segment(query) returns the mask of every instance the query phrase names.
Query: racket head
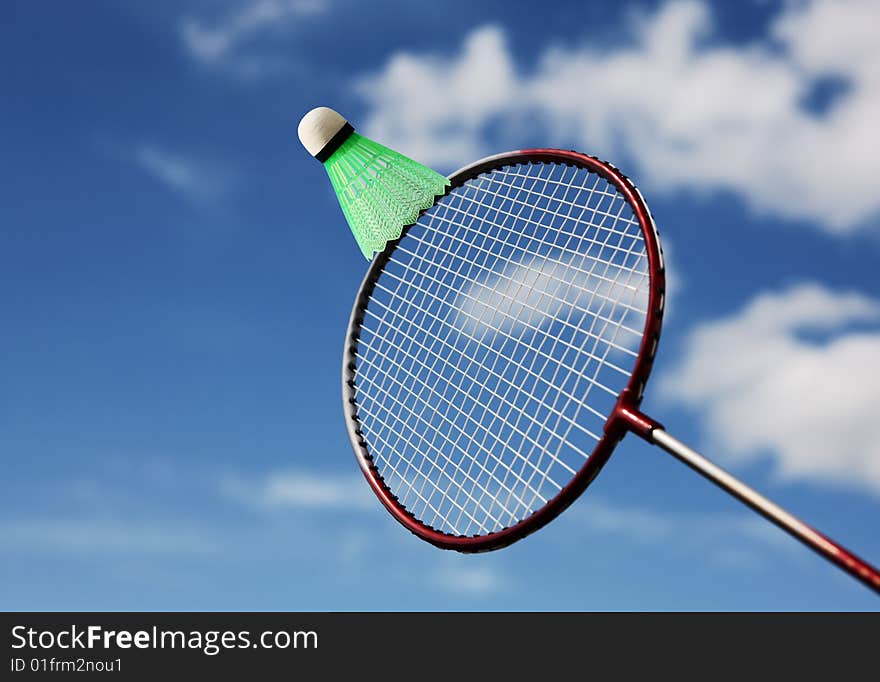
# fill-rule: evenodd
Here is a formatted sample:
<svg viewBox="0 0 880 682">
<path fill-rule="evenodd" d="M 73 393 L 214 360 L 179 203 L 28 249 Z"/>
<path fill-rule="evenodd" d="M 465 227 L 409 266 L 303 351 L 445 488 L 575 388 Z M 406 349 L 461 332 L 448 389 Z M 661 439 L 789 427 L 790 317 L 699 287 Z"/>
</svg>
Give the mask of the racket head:
<svg viewBox="0 0 880 682">
<path fill-rule="evenodd" d="M 658 346 L 665 301 L 665 277 L 663 256 L 655 223 L 640 192 L 629 179 L 608 162 L 574 151 L 541 148 L 513 151 L 484 158 L 451 174 L 449 191 L 433 208 L 423 212 L 416 223 L 404 229 L 399 239 L 389 243 L 384 251 L 374 258 L 362 282 L 353 306 L 345 339 L 342 367 L 342 400 L 347 430 L 357 461 L 370 487 L 393 517 L 414 534 L 437 547 L 471 553 L 502 548 L 541 528 L 567 508 L 594 479 L 628 430 L 633 430 L 632 409 L 640 404 Z M 647 284 L 643 325 L 628 378 L 607 415 L 590 454 L 553 496 L 500 527 L 464 532 L 427 521 L 424 513 L 418 513 L 418 504 L 406 504 L 395 485 L 387 482 L 388 469 L 381 464 L 379 450 L 390 447 L 387 441 L 373 443 L 360 411 L 364 401 L 359 370 L 362 359 L 360 346 L 374 293 L 395 263 L 395 254 L 406 250 L 411 231 L 430 218 L 432 212 L 458 192 L 469 191 L 469 184 L 481 177 L 516 168 L 551 168 L 554 173 L 563 167 L 585 172 L 585 177 L 599 177 L 627 206 L 642 242 Z M 485 218 L 477 218 L 468 234 L 476 234 Z M 442 382 L 444 373 L 435 373 L 435 378 Z M 406 390 L 402 382 L 394 388 Z M 430 419 L 423 424 L 431 429 Z"/>
</svg>

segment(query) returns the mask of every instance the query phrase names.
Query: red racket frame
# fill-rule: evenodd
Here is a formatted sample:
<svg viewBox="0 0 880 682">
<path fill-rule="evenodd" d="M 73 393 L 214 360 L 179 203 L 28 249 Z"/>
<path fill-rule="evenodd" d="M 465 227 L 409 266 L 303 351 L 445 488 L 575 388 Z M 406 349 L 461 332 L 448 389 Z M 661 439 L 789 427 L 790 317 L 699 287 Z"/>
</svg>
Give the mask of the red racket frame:
<svg viewBox="0 0 880 682">
<path fill-rule="evenodd" d="M 629 203 L 640 226 L 646 247 L 650 284 L 647 315 L 640 349 L 629 381 L 604 427 L 604 433 L 581 468 L 567 485 L 542 507 L 524 519 L 502 530 L 483 535 L 457 536 L 439 531 L 423 523 L 401 505 L 374 465 L 360 427 L 354 383 L 358 333 L 374 285 L 400 240 L 389 243 L 385 251 L 375 257 L 362 283 L 351 313 L 343 357 L 342 384 L 343 404 L 349 436 L 360 467 L 371 488 L 389 512 L 411 532 L 437 547 L 468 553 L 495 550 L 511 544 L 546 525 L 568 507 L 590 484 L 607 461 L 617 444 L 629 430 L 645 437 L 659 424 L 641 414 L 638 409 L 658 346 L 665 300 L 665 277 L 663 257 L 655 224 L 641 194 L 632 182 L 611 164 L 579 152 L 540 148 L 515 151 L 487 157 L 458 171 L 449 177 L 451 184 L 450 191 L 481 174 L 506 166 L 546 162 L 581 167 L 597 174 L 615 186 Z"/>
</svg>

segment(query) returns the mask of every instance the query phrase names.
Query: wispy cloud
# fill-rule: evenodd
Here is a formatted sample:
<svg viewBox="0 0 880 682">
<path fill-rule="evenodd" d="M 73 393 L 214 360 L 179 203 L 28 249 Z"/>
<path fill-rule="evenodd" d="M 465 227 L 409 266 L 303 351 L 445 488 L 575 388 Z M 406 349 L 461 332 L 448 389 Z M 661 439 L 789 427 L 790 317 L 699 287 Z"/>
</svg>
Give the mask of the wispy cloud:
<svg viewBox="0 0 880 682">
<path fill-rule="evenodd" d="M 246 80 L 251 80 L 282 71 L 286 63 L 279 55 L 266 54 L 266 42 L 271 43 L 273 37 L 284 34 L 302 18 L 323 12 L 329 4 L 329 0 L 243 0 L 235 4 L 234 8 L 223 15 L 212 20 L 188 15 L 180 19 L 179 30 L 183 44 L 190 55 L 203 66 L 222 70 Z"/>
<path fill-rule="evenodd" d="M 131 151 L 131 158 L 136 166 L 167 188 L 193 202 L 202 203 L 220 198 L 231 186 L 233 174 L 229 169 L 218 164 L 201 160 L 152 144 L 139 144 Z"/>
<path fill-rule="evenodd" d="M 756 568 L 762 565 L 767 551 L 776 552 L 782 551 L 797 557 L 800 551 L 795 542 L 768 522 L 744 510 L 739 514 L 700 513 L 694 514 L 615 503 L 593 496 L 587 496 L 582 505 L 568 513 L 567 523 L 577 526 L 588 534 L 611 535 L 618 541 L 626 541 L 632 544 L 676 548 L 691 555 L 701 556 L 721 568 Z"/>
<path fill-rule="evenodd" d="M 733 515 L 689 515 L 662 510 L 613 504 L 591 495 L 579 513 L 579 519 L 594 532 L 610 533 L 641 542 L 655 542 L 664 543 L 672 539 L 685 537 L 704 540 L 723 535 L 734 535 L 766 542 L 779 533 L 765 521 L 748 513 Z"/>
<path fill-rule="evenodd" d="M 0 520 L 0 556 L 27 560 L 34 554 L 57 557 L 58 562 L 81 557 L 116 559 L 157 558 L 178 569 L 188 562 L 238 561 L 244 556 L 264 564 L 295 564 L 306 573 L 320 567 L 333 587 L 316 579 L 317 590 L 347 589 L 369 582 L 369 576 L 380 574 L 400 595 L 412 590 L 453 599 L 456 606 L 477 605 L 515 593 L 519 588 L 519 571 L 528 571 L 528 551 L 467 556 L 438 551 L 408 535 L 383 513 L 364 482 L 356 477 L 327 472 L 278 472 L 258 475 L 226 477 L 221 484 L 206 471 L 199 472 L 171 464 L 169 470 L 151 474 L 141 468 L 137 486 L 131 487 L 131 472 L 126 466 L 121 477 L 99 474 L 85 499 L 70 494 L 69 486 L 60 489 L 57 507 L 39 515 Z M 766 565 L 768 551 L 796 562 L 803 554 L 782 532 L 750 514 L 689 514 L 607 502 L 589 495 L 562 516 L 544 538 L 563 538 L 566 548 L 594 543 L 614 548 L 647 546 L 650 551 L 702 557 L 709 565 L 723 571 L 759 570 Z M 247 509 L 265 512 L 256 519 Z M 393 598 L 387 603 L 407 606 Z M 187 520 L 172 523 L 170 517 Z"/>
<path fill-rule="evenodd" d="M 400 532 L 397 527 L 372 526 L 372 532 L 362 528 L 328 532 L 325 536 L 345 569 L 358 571 L 378 551 L 388 551 L 389 542 L 411 562 L 406 570 L 392 571 L 389 577 L 404 584 L 417 583 L 427 588 L 463 596 L 484 597 L 504 591 L 512 582 L 499 569 L 478 558 L 453 556 L 440 552 L 423 553 L 418 541 Z M 364 511 L 381 511 L 380 505 L 361 476 L 299 471 L 279 471 L 255 477 L 227 476 L 221 479 L 219 489 L 222 495 L 233 501 L 255 509 L 274 512 L 311 510 L 327 513 L 352 514 L 361 519 Z M 312 525 L 321 524 L 317 517 L 313 517 Z"/>
<path fill-rule="evenodd" d="M 479 565 L 465 565 L 461 563 L 448 565 L 434 572 L 430 576 L 429 584 L 444 591 L 473 596 L 487 596 L 503 591 L 509 584 L 508 578 L 495 568 L 483 564 Z M 470 557 L 469 559 L 476 561 L 480 560 Z"/>
<path fill-rule="evenodd" d="M 86 518 L 78 519 L 47 518 L 0 521 L 0 552 L 45 551 L 56 553 L 95 554 L 146 554 L 201 555 L 215 551 L 218 547 L 203 530 L 185 528 L 178 524 L 137 523 Z"/>
<path fill-rule="evenodd" d="M 498 270 L 487 270 L 461 291 L 452 307 L 458 312 L 454 321 L 456 326 L 466 334 L 480 338 L 503 334 L 518 337 L 526 330 L 540 330 L 560 319 L 576 325 L 579 317 L 586 316 L 590 319 L 599 316 L 619 321 L 632 329 L 642 330 L 645 320 L 644 311 L 647 307 L 647 268 L 645 256 L 634 255 L 624 261 L 617 257 L 606 262 L 590 256 L 574 253 L 551 256 L 526 254 L 522 259 L 503 262 Z M 595 325 L 599 335 L 611 342 L 617 325 Z M 619 341 L 637 348 L 640 336 Z"/>
<path fill-rule="evenodd" d="M 486 147 L 488 129 L 505 138 L 507 146 L 520 147 L 524 120 L 543 131 L 545 144 L 577 145 L 606 157 L 633 159 L 639 179 L 654 191 L 695 190 L 732 190 L 756 210 L 785 218 L 810 220 L 831 233 L 848 234 L 870 223 L 880 210 L 874 179 L 880 175 L 880 157 L 868 141 L 876 138 L 876 121 L 880 119 L 880 44 L 873 29 L 880 21 L 880 5 L 870 0 L 786 2 L 763 38 L 743 46 L 705 44 L 714 33 L 713 16 L 704 1 L 668 1 L 652 14 L 641 17 L 631 25 L 631 40 L 610 49 L 548 43 L 530 68 L 518 68 L 502 28 L 490 25 L 473 30 L 456 55 L 396 53 L 378 73 L 360 79 L 359 89 L 370 110 L 364 128 L 367 133 L 425 162 L 449 168 L 497 150 Z M 812 92 L 829 76 L 847 83 L 822 111 L 805 105 Z"/>
<path fill-rule="evenodd" d="M 836 483 L 880 493 L 880 444 L 876 432 L 876 413 L 880 398 L 880 301 L 855 293 L 836 292 L 818 284 L 804 284 L 781 291 L 761 293 L 736 314 L 697 326 L 690 334 L 680 361 L 660 382 L 660 391 L 667 399 L 686 405 L 701 414 L 711 449 L 731 461 L 745 461 L 770 456 L 780 476 L 823 484 Z"/>
<path fill-rule="evenodd" d="M 238 475 L 227 475 L 220 481 L 220 490 L 225 496 L 254 507 L 269 510 L 301 508 L 355 510 L 374 508 L 379 504 L 363 477 L 298 471 L 275 472 L 259 477 L 245 477 Z"/>
</svg>

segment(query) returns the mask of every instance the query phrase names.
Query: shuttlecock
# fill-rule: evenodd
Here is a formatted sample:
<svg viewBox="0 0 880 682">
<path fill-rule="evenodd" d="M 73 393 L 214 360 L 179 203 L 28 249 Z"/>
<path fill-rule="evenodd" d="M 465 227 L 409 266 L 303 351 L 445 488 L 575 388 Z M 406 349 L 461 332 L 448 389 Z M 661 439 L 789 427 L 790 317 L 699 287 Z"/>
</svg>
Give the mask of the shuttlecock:
<svg viewBox="0 0 880 682">
<path fill-rule="evenodd" d="M 363 254 L 369 261 L 376 252 L 383 251 L 387 243 L 400 237 L 403 227 L 415 223 L 421 211 L 433 206 L 438 196 L 444 195 L 449 184 L 447 178 L 401 154 L 354 132 L 353 126 L 337 112 L 326 107 L 318 107 L 307 113 L 298 126 L 299 139 L 310 154 L 322 162 L 329 176 L 346 219 Z"/>
</svg>

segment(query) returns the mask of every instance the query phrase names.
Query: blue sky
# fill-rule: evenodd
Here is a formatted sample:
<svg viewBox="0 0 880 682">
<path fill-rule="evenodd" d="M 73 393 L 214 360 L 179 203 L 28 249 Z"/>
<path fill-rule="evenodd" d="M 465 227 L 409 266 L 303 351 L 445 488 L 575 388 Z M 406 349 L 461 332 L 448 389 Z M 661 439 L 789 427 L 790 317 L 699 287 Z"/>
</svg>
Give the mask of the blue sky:
<svg viewBox="0 0 880 682">
<path fill-rule="evenodd" d="M 875 563 L 880 563 L 880 447 L 874 433 L 880 411 L 880 200 L 876 191 L 880 78 L 876 2 L 452 3 L 443 10 L 419 3 L 357 3 L 344 0 L 240 0 L 179 3 L 5 3 L 0 10 L 0 150 L 0 311 L 0 446 L 5 473 L 0 480 L 0 606 L 7 609 L 288 610 L 443 609 L 877 609 L 876 597 L 658 450 L 629 437 L 582 499 L 548 528 L 504 551 L 472 557 L 440 552 L 406 533 L 372 499 L 350 452 L 341 415 L 338 372 L 345 323 L 366 264 L 348 232 L 324 173 L 295 140 L 302 113 L 322 103 L 344 112 L 361 131 L 446 172 L 488 153 L 535 145 L 575 148 L 613 160 L 640 184 L 658 222 L 674 276 L 671 307 L 644 410 L 773 499 Z"/>
</svg>

